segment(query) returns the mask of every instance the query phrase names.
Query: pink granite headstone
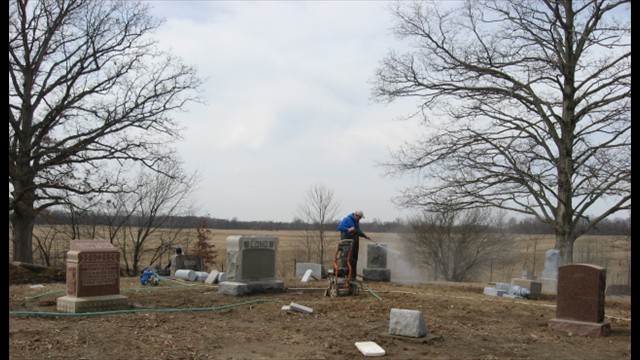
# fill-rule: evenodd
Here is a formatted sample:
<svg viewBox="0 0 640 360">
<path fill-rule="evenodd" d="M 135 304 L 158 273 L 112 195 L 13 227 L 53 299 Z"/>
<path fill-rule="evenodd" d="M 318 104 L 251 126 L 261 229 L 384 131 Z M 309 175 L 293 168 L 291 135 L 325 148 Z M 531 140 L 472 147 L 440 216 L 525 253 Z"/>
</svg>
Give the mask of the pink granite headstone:
<svg viewBox="0 0 640 360">
<path fill-rule="evenodd" d="M 120 291 L 119 252 L 113 245 L 106 241 L 96 240 L 75 240 L 70 242 L 70 251 L 67 252 L 66 267 L 66 282 L 67 288 L 66 293 L 69 296 L 80 297 L 86 297 L 110 295 L 117 295 Z"/>
</svg>

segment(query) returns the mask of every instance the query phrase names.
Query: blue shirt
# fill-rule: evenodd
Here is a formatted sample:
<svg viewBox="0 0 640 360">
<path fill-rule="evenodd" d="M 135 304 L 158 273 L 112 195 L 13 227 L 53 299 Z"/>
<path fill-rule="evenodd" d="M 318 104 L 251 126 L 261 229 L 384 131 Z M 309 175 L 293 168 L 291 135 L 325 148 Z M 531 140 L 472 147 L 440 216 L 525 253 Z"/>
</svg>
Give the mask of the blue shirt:
<svg viewBox="0 0 640 360">
<path fill-rule="evenodd" d="M 367 237 L 360 229 L 358 220 L 356 220 L 354 213 L 351 213 L 342 220 L 336 228 L 342 233 L 343 237 L 358 236 Z M 353 234 L 349 234 L 348 228 L 355 227 L 355 231 Z"/>
</svg>

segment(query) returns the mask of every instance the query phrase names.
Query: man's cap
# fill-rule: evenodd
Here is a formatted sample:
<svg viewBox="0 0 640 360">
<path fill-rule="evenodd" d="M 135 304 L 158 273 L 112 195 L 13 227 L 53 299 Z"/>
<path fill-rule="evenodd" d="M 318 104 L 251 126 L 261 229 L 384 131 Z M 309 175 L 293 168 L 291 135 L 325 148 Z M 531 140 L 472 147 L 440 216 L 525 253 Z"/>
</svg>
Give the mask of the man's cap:
<svg viewBox="0 0 640 360">
<path fill-rule="evenodd" d="M 354 214 L 360 216 L 362 218 L 364 218 L 364 215 L 362 210 L 358 210 L 354 212 Z"/>
</svg>

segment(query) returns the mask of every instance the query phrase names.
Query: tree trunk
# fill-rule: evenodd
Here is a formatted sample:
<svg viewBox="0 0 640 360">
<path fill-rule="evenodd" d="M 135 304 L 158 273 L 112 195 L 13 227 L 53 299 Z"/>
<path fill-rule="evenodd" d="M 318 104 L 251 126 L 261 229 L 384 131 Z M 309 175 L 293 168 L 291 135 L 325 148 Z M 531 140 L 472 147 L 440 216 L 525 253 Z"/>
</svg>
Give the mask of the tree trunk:
<svg viewBox="0 0 640 360">
<path fill-rule="evenodd" d="M 13 260 L 22 262 L 31 263 L 33 262 L 32 238 L 35 219 L 35 214 L 33 210 L 28 210 L 33 208 L 33 204 L 26 204 L 23 202 L 18 204 L 10 217 L 13 228 Z"/>
<path fill-rule="evenodd" d="M 561 233 L 556 233 L 555 249 L 560 250 L 560 258 L 559 265 L 564 265 L 573 263 L 573 248 L 576 238 L 573 232 L 568 232 L 563 234 Z"/>
</svg>

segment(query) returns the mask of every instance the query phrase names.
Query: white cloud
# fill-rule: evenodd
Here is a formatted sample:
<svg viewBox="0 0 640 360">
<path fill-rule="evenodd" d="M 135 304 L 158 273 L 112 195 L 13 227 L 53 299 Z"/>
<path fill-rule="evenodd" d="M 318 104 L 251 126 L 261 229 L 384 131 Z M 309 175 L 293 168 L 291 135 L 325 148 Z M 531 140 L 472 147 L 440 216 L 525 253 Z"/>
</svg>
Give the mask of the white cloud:
<svg viewBox="0 0 640 360">
<path fill-rule="evenodd" d="M 168 20 L 156 33 L 162 47 L 171 51 L 188 63 L 197 66 L 201 76 L 208 79 L 203 89 L 207 105 L 195 104 L 175 116 L 188 128 L 178 148 L 189 172 L 197 170 L 202 174 L 201 190 L 196 194 L 202 213 L 215 217 L 248 220 L 291 221 L 307 187 L 320 182 L 334 190 L 343 207 L 340 216 L 361 207 L 369 219 L 394 220 L 402 214 L 390 201 L 400 187 L 409 185 L 406 180 L 383 178 L 375 164 L 389 155 L 387 151 L 416 135 L 416 124 L 394 120 L 414 110 L 414 105 L 405 103 L 388 106 L 369 102 L 370 86 L 368 82 L 386 51 L 397 45 L 389 32 L 391 18 L 382 1 L 230 1 L 163 1 L 149 3 L 155 8 L 154 13 Z"/>
</svg>

